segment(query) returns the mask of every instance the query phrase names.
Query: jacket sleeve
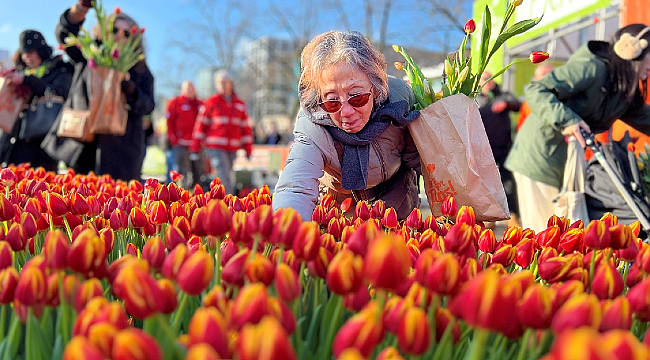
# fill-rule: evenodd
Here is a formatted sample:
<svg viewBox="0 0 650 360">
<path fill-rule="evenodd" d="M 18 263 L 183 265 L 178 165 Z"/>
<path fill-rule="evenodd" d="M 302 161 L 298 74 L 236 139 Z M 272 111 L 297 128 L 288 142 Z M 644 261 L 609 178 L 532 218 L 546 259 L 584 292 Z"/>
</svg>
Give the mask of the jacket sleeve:
<svg viewBox="0 0 650 360">
<path fill-rule="evenodd" d="M 623 121 L 631 126 L 635 129 L 641 132 L 646 135 L 650 135 L 650 105 L 644 103 L 643 106 L 633 109 L 628 110 L 622 117 Z"/>
<path fill-rule="evenodd" d="M 205 102 L 200 108 L 195 123 L 192 138 L 192 144 L 190 148 L 190 152 L 195 153 L 199 152 L 201 143 L 206 137 L 206 130 L 208 126 L 209 120 L 207 117 L 208 111 Z"/>
<path fill-rule="evenodd" d="M 167 129 L 167 133 L 169 144 L 172 147 L 176 146 L 178 140 L 176 134 L 176 121 L 177 117 L 175 109 L 176 102 L 173 98 L 169 103 L 167 107 L 166 114 Z"/>
<path fill-rule="evenodd" d="M 314 140 L 305 131 L 306 127 L 319 126 L 314 124 L 300 122 L 309 122 L 305 115 L 299 115 L 294 133 L 295 141 L 287 159 L 286 165 L 279 178 L 273 199 L 273 209 L 286 208 L 294 208 L 301 216 L 303 220 L 310 220 L 317 204 L 319 193 L 319 178 L 323 176 L 324 170 L 324 161 L 323 150 L 319 148 Z M 318 131 L 322 129 L 314 129 Z"/>
<path fill-rule="evenodd" d="M 584 119 L 563 103 L 563 101 L 590 88 L 596 83 L 600 83 L 599 78 L 599 72 L 606 72 L 604 65 L 600 67 L 595 63 L 591 61 L 572 61 L 563 66 L 556 68 L 541 80 L 533 82 L 527 87 L 526 96 L 529 106 L 545 124 L 552 127 L 558 131 L 560 131 L 565 127 L 576 123 Z"/>
<path fill-rule="evenodd" d="M 405 145 L 404 149 L 402 153 L 402 160 L 408 168 L 414 169 L 418 175 L 421 175 L 421 171 L 420 156 L 417 148 L 410 132 L 411 131 L 406 130 L 404 137 Z"/>
<path fill-rule="evenodd" d="M 247 110 L 245 109 L 243 122 L 241 132 L 242 130 L 241 145 L 245 150 L 248 157 L 252 154 L 253 139 L 252 128 L 250 123 L 250 119 L 249 119 Z"/>
<path fill-rule="evenodd" d="M 24 80 L 24 84 L 30 88 L 35 96 L 39 97 L 43 96 L 48 88 L 57 95 L 66 98 L 70 89 L 72 78 L 72 72 L 69 72 L 65 67 L 60 67 L 55 70 L 57 72 L 50 83 L 46 82 L 35 76 L 25 76 Z"/>
<path fill-rule="evenodd" d="M 141 117 L 149 114 L 153 112 L 155 106 L 154 97 L 154 79 L 148 68 L 143 75 L 136 83 L 136 91 L 132 94 L 127 96 L 127 104 L 129 104 L 131 108 L 129 112 L 132 117 Z"/>
<path fill-rule="evenodd" d="M 60 20 L 56 27 L 55 32 L 56 37 L 59 44 L 65 44 L 65 38 L 68 37 L 71 33 L 76 36 L 79 32 L 83 22 L 77 24 L 73 24 L 68 21 L 67 16 L 70 10 L 69 8 L 60 16 Z M 86 62 L 86 60 L 82 54 L 81 50 L 75 46 L 66 47 L 66 52 L 68 56 L 73 63 Z"/>
</svg>

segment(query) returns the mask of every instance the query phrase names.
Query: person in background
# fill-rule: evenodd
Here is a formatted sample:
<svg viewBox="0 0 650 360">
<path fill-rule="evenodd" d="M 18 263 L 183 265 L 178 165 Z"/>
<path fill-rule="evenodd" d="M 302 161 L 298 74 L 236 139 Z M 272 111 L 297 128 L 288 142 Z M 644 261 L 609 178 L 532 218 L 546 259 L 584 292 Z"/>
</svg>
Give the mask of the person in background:
<svg viewBox="0 0 650 360">
<path fill-rule="evenodd" d="M 264 142 L 264 144 L 269 145 L 279 145 L 282 140 L 282 136 L 278 133 L 277 128 L 275 122 L 271 122 L 270 124 L 269 122 L 269 130 L 265 137 Z"/>
<path fill-rule="evenodd" d="M 648 74 L 650 70 L 650 48 L 646 46 L 650 39 L 650 27 L 643 24 L 631 24 L 620 29 L 615 33 L 610 42 L 590 41 L 575 52 L 564 65 L 557 67 L 540 80 L 530 84 L 526 90 L 526 97 L 532 112 L 522 126 L 506 162 L 506 167 L 513 172 L 519 192 L 522 225 L 538 232 L 546 229 L 548 220 L 554 213 L 553 198 L 558 194 L 562 184 L 568 149 L 566 137 L 574 136 L 584 148 L 586 143 L 580 131 L 600 133 L 610 128 L 616 119 L 620 119 L 646 135 L 650 134 L 650 106 L 644 103 L 648 90 Z"/>
<path fill-rule="evenodd" d="M 92 143 L 84 143 L 71 139 L 58 139 L 54 153 L 67 152 L 59 155 L 70 159 L 67 165 L 73 167 L 78 172 L 84 174 L 94 170 L 97 175 L 109 174 L 116 180 L 140 180 L 145 139 L 143 124 L 143 117 L 154 110 L 154 79 L 144 59 L 130 69 L 127 80 L 122 81 L 121 86 L 122 93 L 125 94 L 128 111 L 128 118 L 125 136 L 109 135 L 97 135 Z M 91 75 L 91 70 L 87 65 L 87 61 L 76 46 L 66 47 L 66 52 L 75 69 L 72 88 L 70 93 L 72 109 L 88 110 Z M 77 35 L 90 9 L 86 1 L 80 1 L 62 14 L 56 29 L 57 40 L 63 45 L 70 33 Z M 107 16 L 107 22 L 112 22 L 115 37 L 143 36 L 139 26 L 132 18 L 123 12 Z M 142 46 L 141 40 L 138 46 Z"/>
<path fill-rule="evenodd" d="M 63 61 L 60 55 L 54 56 L 52 48 L 48 45 L 40 32 L 33 30 L 24 30 L 19 37 L 19 48 L 15 58 L 15 69 L 7 72 L 3 75 L 9 82 L 16 85 L 29 96 L 26 102 L 27 107 L 39 99 L 46 99 L 47 95 L 55 97 L 67 98 L 71 85 L 73 70 L 71 66 Z M 4 133 L 0 139 L 0 157 L 3 168 L 10 164 L 16 164 L 28 162 L 35 168 L 41 166 L 48 171 L 56 171 L 58 162 L 41 149 L 41 143 L 45 137 L 46 128 L 43 137 L 31 138 L 21 138 L 20 133 L 21 127 L 25 127 L 27 108 L 21 113 L 11 133 Z M 54 122 L 56 115 L 51 121 Z"/>
<path fill-rule="evenodd" d="M 317 36 L 303 48 L 299 93 L 301 107 L 294 129 L 295 140 L 277 184 L 272 208 L 294 208 L 303 219 L 310 219 L 321 195 L 328 193 L 339 203 L 351 197 L 358 201 L 366 200 L 371 204 L 379 200 L 385 201 L 386 208 L 394 208 L 399 219 L 405 219 L 419 203 L 417 184 L 420 157 L 406 125 L 419 117 L 419 112 L 413 110 L 416 100 L 412 90 L 403 80 L 387 76 L 385 57 L 359 32 L 331 31 Z"/>
<path fill-rule="evenodd" d="M 481 92 L 476 98 L 481 116 L 495 161 L 498 167 L 502 183 L 506 194 L 508 205 L 511 215 L 508 226 L 520 226 L 519 217 L 519 211 L 517 203 L 517 194 L 515 182 L 511 172 L 504 167 L 505 160 L 512 146 L 512 130 L 510 116 L 511 112 L 519 111 L 521 104 L 512 93 L 501 91 L 499 86 L 493 80 L 489 80 L 493 74 L 485 72 L 481 75 L 480 84 L 482 85 Z M 485 225 L 493 228 L 495 224 L 490 223 Z"/>
<path fill-rule="evenodd" d="M 192 136 L 199 110 L 203 103 L 196 96 L 195 87 L 191 81 L 184 81 L 181 86 L 181 92 L 180 96 L 174 98 L 169 101 L 166 112 L 167 126 L 167 135 L 170 149 L 172 150 L 173 158 L 174 170 L 178 171 L 183 177 L 182 182 L 182 186 L 188 190 L 193 184 L 191 183 L 198 181 L 200 174 L 192 174 L 192 178 L 189 177 L 191 169 L 190 154 L 189 149 L 192 144 L 193 140 Z"/>
<path fill-rule="evenodd" d="M 540 64 L 536 67 L 534 72 L 533 81 L 537 81 L 543 78 L 549 72 L 554 69 L 554 64 L 544 62 Z M 519 111 L 519 115 L 516 130 L 518 132 L 526 119 L 532 111 L 528 105 L 527 100 L 524 100 Z"/>
<path fill-rule="evenodd" d="M 193 134 L 193 142 L 190 149 L 193 159 L 200 150 L 203 142 L 212 169 L 217 171 L 217 175 L 220 179 L 227 194 L 234 194 L 232 167 L 235 160 L 237 149 L 244 148 L 249 159 L 252 152 L 253 139 L 252 130 L 249 122 L 246 104 L 234 92 L 233 78 L 227 71 L 221 70 L 215 73 L 215 82 L 217 93 L 205 101 L 199 112 Z"/>
</svg>

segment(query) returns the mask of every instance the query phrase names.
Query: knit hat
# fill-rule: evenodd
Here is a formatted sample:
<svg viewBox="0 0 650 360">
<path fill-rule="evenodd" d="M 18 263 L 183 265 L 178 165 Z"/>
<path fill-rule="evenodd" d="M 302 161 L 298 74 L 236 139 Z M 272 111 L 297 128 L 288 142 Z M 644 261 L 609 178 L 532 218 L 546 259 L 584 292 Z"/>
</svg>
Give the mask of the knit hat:
<svg viewBox="0 0 650 360">
<path fill-rule="evenodd" d="M 25 30 L 20 34 L 19 41 L 19 47 L 18 52 L 23 53 L 35 49 L 37 50 L 43 48 L 49 47 L 41 33 L 35 30 Z"/>
</svg>

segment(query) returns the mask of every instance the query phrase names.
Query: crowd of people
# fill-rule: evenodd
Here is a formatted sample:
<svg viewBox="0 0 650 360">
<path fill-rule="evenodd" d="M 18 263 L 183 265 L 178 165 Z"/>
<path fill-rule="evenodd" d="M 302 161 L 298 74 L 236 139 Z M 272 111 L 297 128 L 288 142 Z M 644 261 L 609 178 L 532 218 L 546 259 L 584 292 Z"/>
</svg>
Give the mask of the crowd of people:
<svg viewBox="0 0 650 360">
<path fill-rule="evenodd" d="M 351 196 L 356 200 L 383 201 L 403 219 L 419 204 L 420 156 L 406 126 L 420 115 L 415 109 L 416 99 L 410 86 L 403 80 L 387 75 L 385 58 L 362 33 L 330 31 L 314 37 L 302 50 L 299 89 L 300 110 L 295 122 L 291 150 L 275 189 L 273 208 L 293 207 L 305 218 L 310 218 L 320 198 L 327 193 L 339 202 Z M 542 230 L 553 213 L 552 200 L 561 188 L 567 153 L 567 137 L 575 137 L 584 148 L 582 132 L 606 132 L 618 118 L 644 134 L 650 134 L 650 106 L 645 104 L 650 68 L 650 26 L 634 24 L 620 28 L 609 42 L 590 41 L 573 54 L 565 65 L 554 67 L 549 64 L 538 65 L 532 83 L 526 87 L 524 102 L 498 86 L 487 72 L 482 74 L 477 102 L 512 215 L 510 225 Z M 1 74 L 6 83 L 14 84 L 25 98 L 25 106 L 13 128 L 0 136 L 0 160 L 3 166 L 25 162 L 54 172 L 60 160 L 80 173 L 108 174 L 122 180 L 140 179 L 145 147 L 145 119 L 154 109 L 154 78 L 143 56 L 130 70 L 121 84 L 121 92 L 126 99 L 128 118 L 125 135 L 97 135 L 90 141 L 58 137 L 55 131 L 34 131 L 29 109 L 44 101 L 86 111 L 91 100 L 91 67 L 78 47 L 65 46 L 66 60 L 55 54 L 40 31 L 26 30 L 21 33 L 13 68 Z M 251 125 L 246 104 L 236 93 L 233 75 L 224 70 L 215 73 L 216 94 L 200 100 L 191 81 L 183 81 L 179 96 L 169 100 L 166 111 L 169 168 L 183 175 L 181 186 L 188 188 L 197 183 L 207 167 L 220 178 L 226 193 L 235 193 L 232 168 L 238 150 L 243 149 L 250 159 L 254 144 L 277 145 L 289 141 L 271 122 L 264 131 Z M 87 2 L 81 1 L 64 11 L 55 30 L 58 42 L 63 45 L 67 37 L 78 34 L 90 8 Z M 107 17 L 116 41 L 143 35 L 137 21 L 120 11 Z M 510 120 L 517 111 L 521 115 L 515 124 Z M 51 122 L 59 122 L 60 114 L 52 117 Z"/>
</svg>

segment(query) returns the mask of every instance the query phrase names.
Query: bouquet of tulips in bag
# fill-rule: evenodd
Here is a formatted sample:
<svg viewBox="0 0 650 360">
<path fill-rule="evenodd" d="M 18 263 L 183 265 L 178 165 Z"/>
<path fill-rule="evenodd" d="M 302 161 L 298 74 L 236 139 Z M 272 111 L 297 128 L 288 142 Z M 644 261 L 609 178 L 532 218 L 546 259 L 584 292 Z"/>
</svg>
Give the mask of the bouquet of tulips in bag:
<svg viewBox="0 0 650 360">
<path fill-rule="evenodd" d="M 314 211 L 311 219 L 303 219 L 291 208 L 272 211 L 269 187 L 255 190 L 243 198 L 226 195 L 217 178 L 205 193 L 198 185 L 191 192 L 172 183 L 116 181 L 107 176 L 49 173 L 23 165 L 0 171 L 0 351 L 0 359 L 149 359 L 346 359 L 573 359 L 577 348 L 589 360 L 645 359 L 650 356 L 649 337 L 650 246 L 638 240 L 639 224 L 622 225 L 611 214 L 587 224 L 553 216 L 543 232 L 511 227 L 499 239 L 476 218 L 473 209 L 446 197 L 440 218 L 424 217 L 417 208 L 403 221 L 380 201 L 373 205 L 348 199 L 339 205 L 326 195 Z"/>
<path fill-rule="evenodd" d="M 121 82 L 129 78 L 128 71 L 140 61 L 144 60 L 141 44 L 144 28 L 139 28 L 134 25 L 128 30 L 115 28 L 114 23 L 121 11 L 119 7 L 108 17 L 100 0 L 91 2 L 95 11 L 99 35 L 99 39 L 93 38 L 88 30 L 82 28 L 77 35 L 71 33 L 65 40 L 65 47 L 76 46 L 81 52 L 92 72 L 90 101 L 88 106 L 87 125 L 83 123 L 81 127 L 87 126 L 87 131 L 77 137 L 87 141 L 92 139 L 91 134 L 102 134 L 125 135 L 128 116 L 125 97 L 121 92 Z M 80 127 L 75 122 L 72 127 Z M 62 123 L 62 129 L 68 128 Z M 66 131 L 59 131 L 61 136 Z"/>
<path fill-rule="evenodd" d="M 473 19 L 465 24 L 465 35 L 457 52 L 444 61 L 445 74 L 441 92 L 435 94 L 430 80 L 426 78 L 417 64 L 402 47 L 394 45 L 394 50 L 403 55 L 406 61 L 394 63 L 397 68 L 405 71 L 417 101 L 415 108 L 421 110 L 421 116 L 408 126 L 420 154 L 426 194 L 430 206 L 434 214 L 440 215 L 442 203 L 446 196 L 455 196 L 461 203 L 474 207 L 478 219 L 485 221 L 505 220 L 510 216 L 506 196 L 477 105 L 474 99 L 481 91 L 480 78 L 491 58 L 507 40 L 532 28 L 540 22 L 541 18 L 521 21 L 511 26 L 507 26 L 517 6 L 523 1 L 513 0 L 509 4 L 495 40 L 490 47 L 492 30 L 491 13 L 487 5 L 484 10 L 479 52 L 469 57 L 466 51 L 468 42 L 477 27 Z M 548 58 L 548 53 L 534 52 L 530 59 L 536 63 Z M 520 60 L 515 60 L 491 76 L 489 80 L 494 79 Z M 471 71 L 473 60 L 477 61 L 476 74 Z"/>
</svg>

